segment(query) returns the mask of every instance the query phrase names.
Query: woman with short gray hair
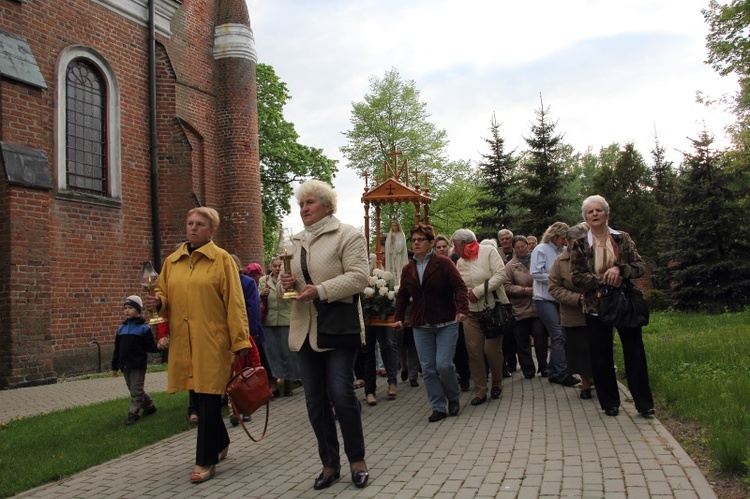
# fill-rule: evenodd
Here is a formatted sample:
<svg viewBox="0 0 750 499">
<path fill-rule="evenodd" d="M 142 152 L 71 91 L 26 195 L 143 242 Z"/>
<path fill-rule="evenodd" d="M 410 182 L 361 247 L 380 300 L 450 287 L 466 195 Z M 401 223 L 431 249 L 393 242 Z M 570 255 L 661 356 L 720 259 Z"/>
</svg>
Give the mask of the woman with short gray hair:
<svg viewBox="0 0 750 499">
<path fill-rule="evenodd" d="M 611 286 L 617 288 L 624 286 L 633 286 L 631 280 L 642 276 L 645 271 L 645 264 L 638 252 L 635 243 L 626 232 L 615 230 L 609 227 L 609 205 L 602 196 L 589 196 L 582 204 L 582 213 L 590 228 L 588 232 L 574 241 L 571 256 L 572 283 L 584 289 L 582 304 L 589 335 L 593 376 L 596 382 L 597 398 L 606 415 L 615 416 L 619 415 L 620 395 L 615 370 L 613 352 L 613 327 L 602 323 L 598 316 L 599 293 L 602 286 Z M 654 402 L 649 384 L 647 362 L 642 336 L 642 328 L 621 328 L 617 327 L 621 342 L 627 381 L 636 408 L 646 419 L 654 416 Z"/>
<path fill-rule="evenodd" d="M 469 315 L 464 324 L 465 341 L 468 354 L 471 376 L 475 386 L 475 395 L 470 404 L 476 406 L 487 401 L 488 381 L 485 358 L 489 364 L 491 375 L 491 383 L 490 396 L 494 399 L 498 399 L 502 393 L 503 367 L 502 335 L 491 339 L 485 338 L 480 326 L 479 319 L 485 306 L 492 308 L 498 300 L 503 303 L 509 303 L 503 285 L 506 278 L 504 263 L 497 250 L 492 246 L 479 244 L 474 233 L 468 229 L 463 228 L 457 230 L 451 238 L 456 252 L 460 257 L 456 265 L 468 289 L 469 305 Z"/>
</svg>

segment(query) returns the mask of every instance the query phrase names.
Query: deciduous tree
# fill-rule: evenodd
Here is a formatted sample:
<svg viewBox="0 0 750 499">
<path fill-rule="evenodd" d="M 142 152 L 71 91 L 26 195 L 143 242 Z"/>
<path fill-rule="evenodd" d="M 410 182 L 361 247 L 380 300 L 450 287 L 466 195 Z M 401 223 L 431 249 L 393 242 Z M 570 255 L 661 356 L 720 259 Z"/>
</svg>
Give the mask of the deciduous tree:
<svg viewBox="0 0 750 499">
<path fill-rule="evenodd" d="M 293 183 L 308 178 L 315 178 L 330 181 L 336 171 L 336 161 L 326 157 L 322 150 L 298 143 L 299 136 L 292 123 L 286 121 L 283 115 L 283 108 L 291 97 L 287 85 L 276 75 L 272 66 L 260 63 L 257 67 L 259 146 L 261 177 L 261 189 L 264 232 L 264 252 L 268 258 L 274 251 L 281 221 L 290 211 L 289 200 L 293 191 Z"/>
</svg>

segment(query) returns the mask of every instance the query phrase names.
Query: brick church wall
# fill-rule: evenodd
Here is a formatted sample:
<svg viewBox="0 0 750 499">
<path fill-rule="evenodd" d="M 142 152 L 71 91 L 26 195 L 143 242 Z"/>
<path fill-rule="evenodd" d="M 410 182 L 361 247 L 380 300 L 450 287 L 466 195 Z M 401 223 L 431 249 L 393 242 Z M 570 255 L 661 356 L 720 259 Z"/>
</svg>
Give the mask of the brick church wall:
<svg viewBox="0 0 750 499">
<path fill-rule="evenodd" d="M 151 227 L 148 29 L 88 0 L 36 0 L 28 3 L 0 2 L 0 22 L 4 30 L 26 38 L 48 88 L 41 89 L 0 78 L 0 140 L 45 152 L 55 187 L 57 174 L 55 143 L 56 62 L 62 50 L 74 44 L 93 48 L 110 64 L 120 87 L 122 203 L 85 203 L 57 196 L 56 188 L 51 191 L 10 185 L 0 177 L 0 230 L 9 237 L 0 238 L 0 388 L 54 382 L 59 375 L 95 371 L 98 359 L 94 341 L 101 343 L 103 370 L 108 370 L 114 333 L 122 319 L 121 304 L 127 294 L 144 294 L 138 281 L 141 261 L 154 260 Z M 219 207 L 223 200 L 216 132 L 216 97 L 212 52 L 216 0 L 182 2 L 173 20 L 171 39 L 157 35 L 157 113 L 160 203 L 160 231 L 162 259 L 172 252 L 176 244 L 184 240 L 186 211 L 197 205 L 193 193 L 206 205 Z M 253 240 L 226 249 L 260 257 L 262 236 Z M 244 209 L 260 218 L 259 197 Z M 217 243 L 224 245 L 220 227 Z M 257 149 L 257 124 L 253 130 Z"/>
</svg>

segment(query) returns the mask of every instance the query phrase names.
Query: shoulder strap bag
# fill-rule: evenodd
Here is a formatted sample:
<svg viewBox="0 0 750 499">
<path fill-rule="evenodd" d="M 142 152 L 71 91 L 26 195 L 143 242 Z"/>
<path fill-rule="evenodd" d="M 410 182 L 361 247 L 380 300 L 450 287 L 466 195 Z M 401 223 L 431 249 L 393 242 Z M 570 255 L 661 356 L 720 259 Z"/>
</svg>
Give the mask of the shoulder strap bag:
<svg viewBox="0 0 750 499">
<path fill-rule="evenodd" d="M 649 324 L 649 309 L 641 291 L 634 287 L 629 280 L 625 280 L 622 286 L 618 288 L 606 285 L 599 287 L 599 303 L 597 309 L 598 316 L 602 324 L 618 328 L 639 328 Z"/>
<path fill-rule="evenodd" d="M 273 396 L 270 390 L 267 373 L 262 366 L 246 367 L 245 360 L 236 355 L 234 366 L 235 375 L 229 381 L 226 386 L 226 390 L 231 407 L 243 429 L 252 441 L 259 442 L 266 436 L 270 413 L 270 401 Z M 257 439 L 252 436 L 246 427 L 242 418 L 242 414 L 251 414 L 265 404 L 266 408 L 266 414 L 264 428 L 261 437 Z"/>
<path fill-rule="evenodd" d="M 496 300 L 494 305 L 491 309 L 488 303 L 487 296 L 489 292 L 488 284 L 488 280 L 484 281 L 484 309 L 481 316 L 479 317 L 480 327 L 486 339 L 492 339 L 507 333 L 512 333 L 515 326 L 515 320 L 512 309 L 511 303 L 505 304 L 501 302 L 493 289 L 493 294 Z"/>
</svg>

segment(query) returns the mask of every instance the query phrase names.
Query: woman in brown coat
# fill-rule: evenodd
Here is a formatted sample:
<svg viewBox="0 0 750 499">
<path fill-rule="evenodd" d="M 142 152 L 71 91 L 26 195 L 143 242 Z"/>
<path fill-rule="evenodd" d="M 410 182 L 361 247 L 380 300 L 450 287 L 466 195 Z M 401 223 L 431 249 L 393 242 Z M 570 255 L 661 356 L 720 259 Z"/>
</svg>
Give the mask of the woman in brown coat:
<svg viewBox="0 0 750 499">
<path fill-rule="evenodd" d="M 548 279 L 548 291 L 560 304 L 560 320 L 566 336 L 566 355 L 569 372 L 579 374 L 581 378 L 581 385 L 580 398 L 585 399 L 591 399 L 591 379 L 592 373 L 589 343 L 589 337 L 586 325 L 585 317 L 582 311 L 583 297 L 583 289 L 574 285 L 572 281 L 570 262 L 570 248 L 575 240 L 585 235 L 589 227 L 584 222 L 569 229 L 566 234 L 567 248 L 554 262 Z"/>
</svg>

